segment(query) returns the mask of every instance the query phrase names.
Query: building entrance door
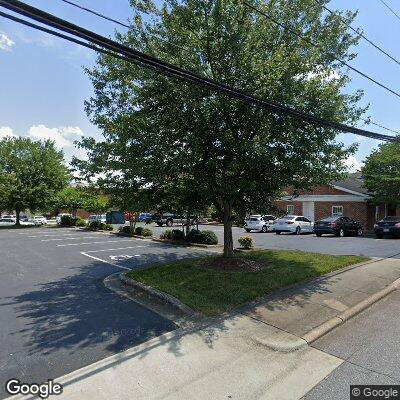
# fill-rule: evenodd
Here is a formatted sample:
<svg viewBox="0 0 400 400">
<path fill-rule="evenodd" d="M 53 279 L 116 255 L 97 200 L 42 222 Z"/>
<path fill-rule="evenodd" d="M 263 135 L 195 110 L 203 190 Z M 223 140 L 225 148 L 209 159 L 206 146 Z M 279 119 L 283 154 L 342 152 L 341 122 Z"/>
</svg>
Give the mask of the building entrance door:
<svg viewBox="0 0 400 400">
<path fill-rule="evenodd" d="M 308 201 L 302 203 L 303 213 L 304 216 L 313 222 L 314 222 L 315 216 L 315 203 L 313 202 Z"/>
</svg>

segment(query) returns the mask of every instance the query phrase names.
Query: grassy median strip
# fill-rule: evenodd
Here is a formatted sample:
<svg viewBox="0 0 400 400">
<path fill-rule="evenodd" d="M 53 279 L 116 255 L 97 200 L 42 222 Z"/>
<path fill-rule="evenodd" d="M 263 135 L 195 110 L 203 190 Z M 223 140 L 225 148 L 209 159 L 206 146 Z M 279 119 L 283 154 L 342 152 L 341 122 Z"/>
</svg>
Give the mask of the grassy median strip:
<svg viewBox="0 0 400 400">
<path fill-rule="evenodd" d="M 237 257 L 253 260 L 266 265 L 263 270 L 255 272 L 227 272 L 206 268 L 216 257 L 205 257 L 171 262 L 140 270 L 132 270 L 127 275 L 135 280 L 158 289 L 174 296 L 197 312 L 207 316 L 216 315 L 230 310 L 235 307 L 296 283 L 311 279 L 356 263 L 367 261 L 368 257 L 354 256 L 340 256 L 294 251 L 266 250 L 238 254 Z"/>
</svg>

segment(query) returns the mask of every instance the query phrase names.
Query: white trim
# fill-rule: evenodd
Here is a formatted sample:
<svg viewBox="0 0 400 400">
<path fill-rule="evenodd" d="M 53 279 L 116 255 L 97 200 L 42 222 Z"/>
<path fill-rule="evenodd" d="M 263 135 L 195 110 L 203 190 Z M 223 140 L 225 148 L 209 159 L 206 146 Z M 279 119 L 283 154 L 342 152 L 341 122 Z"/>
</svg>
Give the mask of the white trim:
<svg viewBox="0 0 400 400">
<path fill-rule="evenodd" d="M 294 204 L 287 204 L 286 207 L 286 211 L 288 215 L 290 215 L 294 214 L 295 208 Z M 293 209 L 293 211 L 291 212 L 287 209 L 290 207 L 294 208 Z"/>
<path fill-rule="evenodd" d="M 342 191 L 355 195 L 366 198 L 370 198 L 371 196 L 367 194 L 355 191 L 353 191 L 349 189 L 344 188 L 339 186 L 333 185 L 333 189 L 334 188 L 338 190 Z"/>
<path fill-rule="evenodd" d="M 286 201 L 290 201 L 292 202 L 297 201 L 301 202 L 305 201 L 324 202 L 366 202 L 370 197 L 364 197 L 356 195 L 301 195 L 297 197 L 289 196 L 284 196 L 279 200 Z"/>
</svg>

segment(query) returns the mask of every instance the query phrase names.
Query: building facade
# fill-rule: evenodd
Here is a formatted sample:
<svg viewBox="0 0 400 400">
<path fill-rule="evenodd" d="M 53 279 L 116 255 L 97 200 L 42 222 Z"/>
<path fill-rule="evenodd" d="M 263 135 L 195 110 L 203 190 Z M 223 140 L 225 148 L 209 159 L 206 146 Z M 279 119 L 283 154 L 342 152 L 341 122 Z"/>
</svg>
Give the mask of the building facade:
<svg viewBox="0 0 400 400">
<path fill-rule="evenodd" d="M 293 189 L 289 188 L 285 189 L 285 196 L 274 203 L 283 212 L 287 214 L 302 215 L 314 221 L 330 216 L 346 216 L 360 222 L 366 231 L 372 231 L 374 223 L 379 220 L 388 215 L 400 215 L 400 208 L 393 207 L 383 204 L 376 205 L 372 203 L 372 195 L 363 187 L 363 180 L 360 173 L 349 174 L 348 179 L 341 181 L 333 182 L 331 186 L 319 186 L 310 191 L 294 193 Z"/>
</svg>

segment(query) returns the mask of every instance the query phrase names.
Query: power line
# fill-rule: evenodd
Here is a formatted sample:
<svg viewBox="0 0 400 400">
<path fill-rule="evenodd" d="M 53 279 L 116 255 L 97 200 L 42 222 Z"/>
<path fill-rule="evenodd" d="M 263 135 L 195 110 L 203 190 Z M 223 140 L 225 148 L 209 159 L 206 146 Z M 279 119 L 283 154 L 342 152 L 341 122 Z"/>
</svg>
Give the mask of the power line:
<svg viewBox="0 0 400 400">
<path fill-rule="evenodd" d="M 63 2 L 71 5 L 77 8 L 109 21 L 129 29 L 133 29 L 141 34 L 140 30 L 107 16 L 92 9 L 87 8 L 69 0 L 60 0 Z M 400 65 L 400 62 L 393 58 L 388 54 L 373 43 L 362 34 L 355 29 L 350 25 L 339 15 L 330 10 L 325 6 L 320 3 L 319 0 L 315 0 L 316 3 L 321 6 L 329 12 L 338 16 L 347 26 L 366 40 Z M 400 135 L 400 132 L 393 130 L 382 125 L 368 120 L 364 120 L 364 122 L 369 123 L 376 126 L 386 130 Z M 186 51 L 191 51 L 190 49 L 182 47 L 168 41 L 160 36 L 148 33 L 150 35 L 158 39 L 165 41 L 170 44 L 179 48 Z"/>
<path fill-rule="evenodd" d="M 87 8 L 69 0 L 59 0 L 61 1 L 68 4 L 73 6 L 81 10 L 89 13 L 106 20 L 117 24 L 123 27 L 130 29 L 132 29 L 139 33 L 143 33 L 143 32 L 133 26 L 131 26 L 113 18 L 107 16 L 92 9 Z M 156 38 L 172 46 L 180 49 L 186 51 L 192 51 L 189 49 L 171 42 L 164 38 L 160 36 L 153 34 L 149 32 L 145 32 L 145 34 Z"/>
<path fill-rule="evenodd" d="M 315 116 L 285 105 L 253 96 L 247 93 L 211 79 L 203 77 L 192 72 L 168 63 L 155 57 L 150 56 L 90 31 L 38 9 L 17 0 L 0 0 L 0 5 L 12 11 L 39 22 L 90 42 L 86 43 L 73 37 L 51 30 L 2 12 L 1 16 L 46 32 L 92 49 L 148 68 L 155 69 L 162 74 L 200 85 L 260 107 L 276 113 L 288 115 L 302 120 L 314 125 L 327 127 L 379 140 L 398 142 L 399 138 L 357 128 Z"/>
<path fill-rule="evenodd" d="M 399 61 L 393 56 L 372 41 L 363 34 L 360 30 L 355 28 L 346 22 L 344 18 L 339 14 L 331 10 L 323 4 L 319 0 L 315 0 L 315 2 L 329 13 L 336 16 L 340 18 L 341 21 L 350 29 L 375 48 L 390 59 L 399 65 L 400 65 L 400 61 Z"/>
<path fill-rule="evenodd" d="M 399 14 L 396 13 L 385 1 L 381 0 L 380 1 L 384 6 L 390 10 L 392 14 L 394 14 L 397 18 L 398 19 L 400 20 L 400 18 Z"/>
<path fill-rule="evenodd" d="M 263 11 L 250 4 L 243 0 L 243 5 L 262 15 L 269 20 L 283 29 L 294 35 L 307 43 L 312 46 L 320 50 L 326 54 L 333 59 L 367 79 L 372 82 L 395 95 L 400 98 L 400 93 L 397 92 L 391 89 L 387 86 L 379 82 L 375 79 L 371 77 L 344 61 L 338 58 L 332 53 L 324 49 L 320 46 L 304 36 L 300 33 L 286 25 L 276 20 L 270 15 Z"/>
</svg>

